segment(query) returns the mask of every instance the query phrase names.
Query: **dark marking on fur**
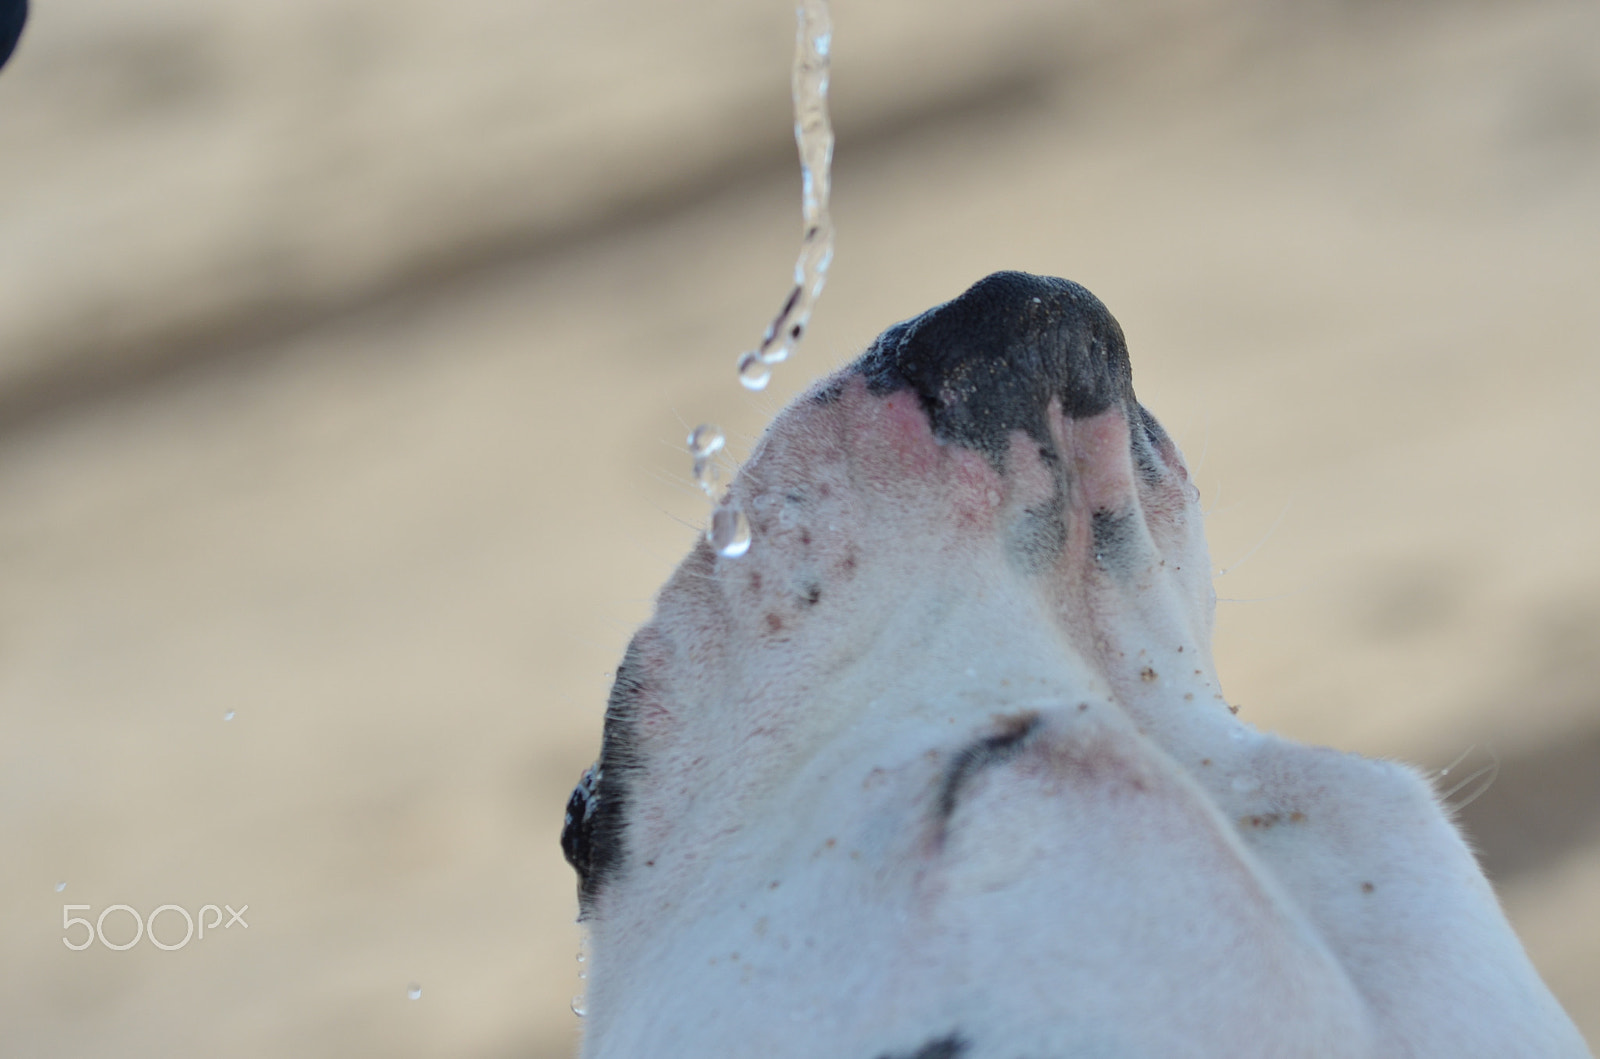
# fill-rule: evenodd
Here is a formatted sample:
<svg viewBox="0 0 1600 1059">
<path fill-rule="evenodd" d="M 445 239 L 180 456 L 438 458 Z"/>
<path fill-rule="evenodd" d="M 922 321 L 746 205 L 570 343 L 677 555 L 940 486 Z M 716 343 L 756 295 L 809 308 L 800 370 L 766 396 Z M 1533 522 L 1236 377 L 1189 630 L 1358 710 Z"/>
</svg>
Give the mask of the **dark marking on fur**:
<svg viewBox="0 0 1600 1059">
<path fill-rule="evenodd" d="M 955 756 L 946 770 L 936 803 L 937 819 L 941 833 L 953 814 L 964 787 L 983 769 L 1010 761 L 1018 755 L 1041 722 L 1040 715 L 1035 711 L 1028 711 L 1000 719 L 1000 731 L 966 747 Z"/>
<path fill-rule="evenodd" d="M 807 585 L 801 598 L 804 603 L 808 606 L 814 606 L 819 603 L 822 596 L 822 589 L 820 583 L 813 582 Z"/>
<path fill-rule="evenodd" d="M 937 438 L 982 452 L 1001 470 L 1012 431 L 1020 430 L 1040 445 L 1049 444 L 1048 409 L 1054 399 L 1068 418 L 1085 418 L 1133 401 L 1131 370 L 1122 330 L 1105 306 L 1085 288 L 1064 279 L 1003 271 L 982 279 L 957 298 L 886 330 L 853 366 L 877 395 L 910 388 L 918 397 Z"/>
<path fill-rule="evenodd" d="M 1007 553 L 1025 573 L 1039 574 L 1051 569 L 1066 546 L 1067 532 L 1063 512 L 1064 498 L 1058 493 L 1047 503 L 1025 509 L 1007 529 Z"/>
<path fill-rule="evenodd" d="M 638 767 L 633 729 L 639 698 L 644 689 L 639 679 L 640 662 L 637 638 L 629 646 L 619 667 L 608 700 L 604 722 L 601 753 L 598 761 L 585 772 L 568 800 L 561 840 L 563 853 L 578 875 L 579 919 L 588 918 L 601 887 L 618 869 L 623 861 L 625 821 L 631 775 Z"/>
<path fill-rule="evenodd" d="M 1070 492 L 1070 473 L 1052 444 L 1038 446 L 1038 458 L 1052 476 L 1052 494 L 1045 502 L 1025 509 L 1007 529 L 1007 549 L 1011 558 L 1024 573 L 1038 575 L 1052 568 L 1065 548 L 1068 534 L 1066 517 L 1067 497 Z"/>
<path fill-rule="evenodd" d="M 890 1053 L 882 1053 L 876 1059 L 959 1059 L 967 1053 L 969 1042 L 958 1030 L 937 1038 L 931 1039 L 912 1052 Z"/>
</svg>

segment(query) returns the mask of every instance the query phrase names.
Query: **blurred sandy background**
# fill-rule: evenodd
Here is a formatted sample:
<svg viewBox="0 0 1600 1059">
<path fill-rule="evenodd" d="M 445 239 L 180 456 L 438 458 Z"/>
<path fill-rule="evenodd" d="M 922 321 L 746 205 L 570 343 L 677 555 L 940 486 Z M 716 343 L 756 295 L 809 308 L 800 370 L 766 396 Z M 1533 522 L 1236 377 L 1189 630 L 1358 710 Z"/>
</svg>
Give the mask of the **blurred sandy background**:
<svg viewBox="0 0 1600 1059">
<path fill-rule="evenodd" d="M 1219 666 L 1245 717 L 1295 736 L 1439 767 L 1468 752 L 1446 782 L 1498 758 L 1500 778 L 1462 814 L 1538 966 L 1594 1042 L 1600 1039 L 1600 355 L 1600 8 L 1583 2 L 838 0 L 835 75 L 837 264 L 807 344 L 765 395 L 746 397 L 731 368 L 777 307 L 798 242 L 798 178 L 787 124 L 792 9 L 774 0 L 536 2 L 57 0 L 39 5 L 0 94 L 0 1054 L 20 1056 L 568 1056 L 578 1035 L 573 885 L 556 845 L 566 791 L 595 751 L 609 668 L 706 511 L 687 483 L 686 427 L 715 418 L 742 451 L 789 394 L 858 351 L 876 332 L 1002 267 L 1072 276 L 1100 294 L 1125 325 L 1140 393 L 1198 464 L 1220 579 Z M 250 905 L 240 925 L 173 951 L 63 947 L 62 905 Z"/>
</svg>

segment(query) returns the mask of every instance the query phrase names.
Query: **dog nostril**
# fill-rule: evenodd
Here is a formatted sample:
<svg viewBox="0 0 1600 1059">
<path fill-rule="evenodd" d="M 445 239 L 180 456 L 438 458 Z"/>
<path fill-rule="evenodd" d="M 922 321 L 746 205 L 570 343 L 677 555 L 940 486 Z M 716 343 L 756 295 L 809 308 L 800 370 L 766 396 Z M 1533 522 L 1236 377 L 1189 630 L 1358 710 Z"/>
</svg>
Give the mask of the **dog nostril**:
<svg viewBox="0 0 1600 1059">
<path fill-rule="evenodd" d="M 1050 442 L 1046 411 L 1054 400 L 1068 417 L 1084 418 L 1133 401 L 1131 371 L 1122 330 L 1105 306 L 1086 289 L 1067 280 L 1003 271 L 984 278 L 959 297 L 884 332 L 857 363 L 855 370 L 865 377 L 871 390 L 880 394 L 908 388 L 917 393 L 936 437 L 981 451 L 999 466 L 1007 449 L 1011 431 L 1020 430 L 1042 444 Z"/>
</svg>

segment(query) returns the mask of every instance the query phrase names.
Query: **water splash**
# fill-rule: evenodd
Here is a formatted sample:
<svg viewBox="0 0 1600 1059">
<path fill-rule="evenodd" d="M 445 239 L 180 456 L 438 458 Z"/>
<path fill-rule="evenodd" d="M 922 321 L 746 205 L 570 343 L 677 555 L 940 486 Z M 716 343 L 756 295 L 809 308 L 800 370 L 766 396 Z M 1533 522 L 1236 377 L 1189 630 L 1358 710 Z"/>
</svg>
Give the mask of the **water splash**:
<svg viewBox="0 0 1600 1059">
<path fill-rule="evenodd" d="M 835 233 L 830 211 L 831 171 L 835 141 L 828 106 L 833 28 L 829 0 L 800 0 L 796 8 L 797 26 L 795 56 L 791 74 L 791 91 L 794 108 L 794 134 L 800 161 L 802 184 L 802 243 L 793 271 L 793 285 L 778 313 L 769 324 L 759 345 L 738 357 L 738 379 L 750 391 L 764 390 L 771 380 L 772 366 L 787 360 L 803 338 L 833 261 Z M 720 554 L 729 558 L 745 554 L 749 547 L 749 526 L 736 502 L 718 509 L 706 534 Z M 697 452 L 696 439 L 704 431 L 722 433 L 708 424 L 697 427 L 688 440 L 696 483 L 716 502 L 716 472 L 708 453 Z M 726 525 L 719 544 L 718 519 L 726 512 Z"/>
<path fill-rule="evenodd" d="M 422 995 L 422 987 L 418 983 L 413 983 L 408 986 L 407 993 L 408 999 L 415 1001 L 420 999 Z"/>
<path fill-rule="evenodd" d="M 64 891 L 66 887 L 66 883 L 63 881 L 58 881 L 55 885 L 55 891 L 59 893 Z"/>
</svg>

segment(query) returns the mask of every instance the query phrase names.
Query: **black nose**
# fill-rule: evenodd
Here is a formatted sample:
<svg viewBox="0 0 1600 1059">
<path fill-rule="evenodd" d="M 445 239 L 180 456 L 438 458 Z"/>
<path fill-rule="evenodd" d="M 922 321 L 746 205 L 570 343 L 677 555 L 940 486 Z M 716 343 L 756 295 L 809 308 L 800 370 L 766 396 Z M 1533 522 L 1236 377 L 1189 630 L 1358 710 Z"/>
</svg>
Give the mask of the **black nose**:
<svg viewBox="0 0 1600 1059">
<path fill-rule="evenodd" d="M 1114 405 L 1133 405 L 1131 370 L 1122 330 L 1105 306 L 1084 287 L 1063 279 L 1008 271 L 989 275 L 955 299 L 884 331 L 855 366 L 876 394 L 909 388 L 918 394 L 937 438 L 982 451 L 998 464 L 1003 458 L 1011 431 L 1020 430 L 1044 445 L 1049 441 L 1045 415 L 1052 399 L 1059 399 L 1064 414 L 1074 419 L 1099 414 Z"/>
</svg>

